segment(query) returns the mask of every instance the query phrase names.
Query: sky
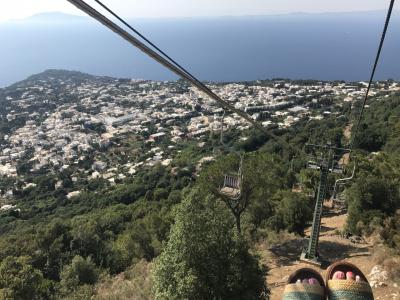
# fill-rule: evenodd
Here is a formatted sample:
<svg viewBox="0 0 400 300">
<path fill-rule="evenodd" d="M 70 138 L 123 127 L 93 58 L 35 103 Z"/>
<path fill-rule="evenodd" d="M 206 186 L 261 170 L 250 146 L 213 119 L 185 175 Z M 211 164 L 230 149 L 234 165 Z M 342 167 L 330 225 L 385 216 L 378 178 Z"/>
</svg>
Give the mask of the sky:
<svg viewBox="0 0 400 300">
<path fill-rule="evenodd" d="M 386 9 L 389 4 L 389 0 L 337 0 L 333 1 L 319 0 L 205 0 L 103 0 L 103 2 L 124 17 L 156 18 L 173 17 L 225 16 L 254 15 L 284 14 L 298 12 L 307 12 L 311 13 L 324 12 L 363 11 Z M 24 18 L 40 13 L 57 11 L 66 13 L 77 14 L 81 14 L 75 7 L 66 0 L 13 0 L 11 1 L 1 0 L 0 9 L 0 21 Z M 94 0 L 87 0 L 88 3 L 93 4 Z"/>
</svg>

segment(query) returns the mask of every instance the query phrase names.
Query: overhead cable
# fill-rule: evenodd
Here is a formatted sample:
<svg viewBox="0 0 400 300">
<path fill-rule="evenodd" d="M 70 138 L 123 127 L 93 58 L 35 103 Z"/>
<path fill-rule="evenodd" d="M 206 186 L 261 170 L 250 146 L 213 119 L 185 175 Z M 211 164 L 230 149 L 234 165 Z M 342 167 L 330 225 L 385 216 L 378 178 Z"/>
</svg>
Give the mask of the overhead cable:
<svg viewBox="0 0 400 300">
<path fill-rule="evenodd" d="M 261 125 L 245 112 L 238 109 L 233 105 L 227 101 L 222 99 L 206 86 L 194 77 L 190 75 L 171 61 L 161 55 L 143 43 L 133 36 L 85 2 L 81 0 L 66 0 L 78 8 L 110 29 L 130 43 L 155 60 L 179 76 L 188 81 L 218 103 L 222 107 L 235 113 L 247 121 L 268 136 L 286 146 L 298 152 L 298 150 L 286 142 L 286 141 L 272 133 L 272 132 Z"/>
<path fill-rule="evenodd" d="M 134 28 L 122 18 L 102 2 L 98 0 L 94 1 L 99 4 L 102 7 L 108 12 L 116 18 L 122 23 L 150 45 L 166 58 L 171 62 L 174 64 L 188 75 L 193 79 L 197 81 L 198 81 L 195 77 L 182 66 L 168 55 L 162 50 L 152 42 L 136 29 Z"/>
<path fill-rule="evenodd" d="M 375 74 L 382 50 L 384 43 L 387 31 L 390 21 L 392 13 L 395 0 L 391 0 L 388 10 L 384 27 L 381 37 L 378 49 L 375 60 L 370 78 L 365 96 L 362 105 L 360 113 L 358 118 L 353 136 L 350 143 L 350 149 L 353 149 L 353 145 L 359 131 L 365 108 L 368 100 L 369 94 Z"/>
</svg>

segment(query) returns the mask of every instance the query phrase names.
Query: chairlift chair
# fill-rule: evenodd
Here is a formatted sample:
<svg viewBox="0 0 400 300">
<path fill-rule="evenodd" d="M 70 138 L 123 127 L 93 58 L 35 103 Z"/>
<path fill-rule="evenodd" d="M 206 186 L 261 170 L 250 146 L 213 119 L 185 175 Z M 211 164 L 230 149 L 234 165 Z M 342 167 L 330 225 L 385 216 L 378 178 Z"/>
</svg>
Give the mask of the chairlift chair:
<svg viewBox="0 0 400 300">
<path fill-rule="evenodd" d="M 240 161 L 239 169 L 237 174 L 234 175 L 230 174 L 225 174 L 224 176 L 224 180 L 223 185 L 220 189 L 220 194 L 232 200 L 236 201 L 240 199 L 242 192 L 243 173 L 242 169 L 243 161 L 243 156 L 241 156 Z"/>
<path fill-rule="evenodd" d="M 341 174 L 343 173 L 343 166 L 340 162 L 341 157 L 338 155 L 334 155 L 332 160 L 332 164 L 330 168 L 330 170 L 332 173 Z"/>
<path fill-rule="evenodd" d="M 341 209 L 345 208 L 346 204 L 346 201 L 344 191 L 345 183 L 341 182 L 343 183 L 338 183 L 335 187 L 331 198 L 332 204 L 332 208 L 337 208 Z"/>
<path fill-rule="evenodd" d="M 229 198 L 230 200 L 237 201 L 240 199 L 242 191 L 243 172 L 242 170 L 243 160 L 243 156 L 239 154 L 240 158 L 239 170 L 238 170 L 237 174 L 225 174 L 224 179 L 223 186 L 219 190 L 220 194 L 224 196 Z M 222 117 L 221 123 L 221 127 L 220 142 L 224 148 L 225 146 L 223 142 L 224 122 L 226 111 L 224 110 Z"/>
<path fill-rule="evenodd" d="M 330 170 L 332 173 L 341 174 L 343 173 L 343 169 L 339 164 L 335 163 L 334 163 L 330 169 Z"/>
<path fill-rule="evenodd" d="M 346 201 L 344 191 L 344 187 L 348 181 L 352 180 L 354 177 L 356 168 L 356 164 L 354 164 L 354 165 L 351 177 L 339 179 L 335 182 L 333 193 L 331 198 L 333 207 L 344 208 L 345 206 Z"/>
<path fill-rule="evenodd" d="M 320 169 L 320 165 L 316 162 L 312 160 L 309 160 L 307 163 L 307 168 L 311 169 L 318 170 Z"/>
</svg>

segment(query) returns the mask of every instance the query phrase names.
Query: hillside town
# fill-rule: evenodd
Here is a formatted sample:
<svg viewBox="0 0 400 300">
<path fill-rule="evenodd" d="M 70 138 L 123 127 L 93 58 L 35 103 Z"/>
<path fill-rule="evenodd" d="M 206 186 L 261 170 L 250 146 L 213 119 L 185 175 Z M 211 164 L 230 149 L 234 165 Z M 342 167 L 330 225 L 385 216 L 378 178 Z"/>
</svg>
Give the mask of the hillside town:
<svg viewBox="0 0 400 300">
<path fill-rule="evenodd" d="M 23 179 L 23 175 L 45 172 L 56 172 L 71 169 L 90 178 L 103 178 L 112 184 L 136 173 L 140 168 L 160 163 L 168 167 L 177 152 L 173 149 L 182 142 L 199 141 L 198 146 L 208 136 L 229 130 L 247 131 L 249 124 L 237 115 L 226 112 L 213 101 L 181 81 L 171 82 L 160 82 L 107 78 L 57 71 L 42 74 L 7 88 L 0 90 L 2 130 L 0 134 L 0 177 Z M 324 82 L 272 80 L 241 83 L 207 84 L 215 93 L 250 115 L 264 126 L 270 128 L 287 128 L 304 118 L 319 120 L 336 113 L 335 107 L 362 100 L 366 90 L 366 83 Z M 400 89 L 400 84 L 395 82 L 379 82 L 373 88 L 370 93 L 377 99 Z M 122 150 L 123 159 L 113 159 L 108 153 L 129 140 L 139 151 L 129 155 Z M 1 191 L 3 197 L 12 196 L 12 191 Z M 29 188 L 29 183 L 23 182 L 23 188 Z M 69 197 L 75 196 L 80 191 L 74 191 Z"/>
</svg>

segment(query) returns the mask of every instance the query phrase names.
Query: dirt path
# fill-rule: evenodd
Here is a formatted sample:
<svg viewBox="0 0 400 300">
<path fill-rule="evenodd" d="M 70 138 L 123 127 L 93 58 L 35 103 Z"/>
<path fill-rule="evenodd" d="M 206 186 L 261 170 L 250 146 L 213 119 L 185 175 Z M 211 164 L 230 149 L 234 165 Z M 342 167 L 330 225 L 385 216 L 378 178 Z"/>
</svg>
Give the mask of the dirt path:
<svg viewBox="0 0 400 300">
<path fill-rule="evenodd" d="M 346 221 L 347 215 L 332 215 L 323 218 L 322 223 L 320 243 L 320 254 L 323 259 L 332 262 L 339 260 L 345 259 L 357 265 L 367 276 L 371 271 L 375 265 L 371 256 L 372 245 L 365 243 L 355 244 L 346 239 L 342 238 L 336 233 L 344 227 Z M 271 300 L 281 299 L 286 281 L 291 273 L 302 267 L 309 267 L 311 266 L 298 261 L 304 244 L 304 239 L 298 238 L 293 238 L 282 243 L 268 248 L 261 251 L 263 262 L 269 268 L 267 278 L 267 282 L 271 292 Z M 400 299 L 400 289 L 390 281 L 386 287 L 382 287 L 374 288 L 375 300 L 384 299 Z M 322 269 L 315 268 L 325 277 L 326 267 Z"/>
</svg>

